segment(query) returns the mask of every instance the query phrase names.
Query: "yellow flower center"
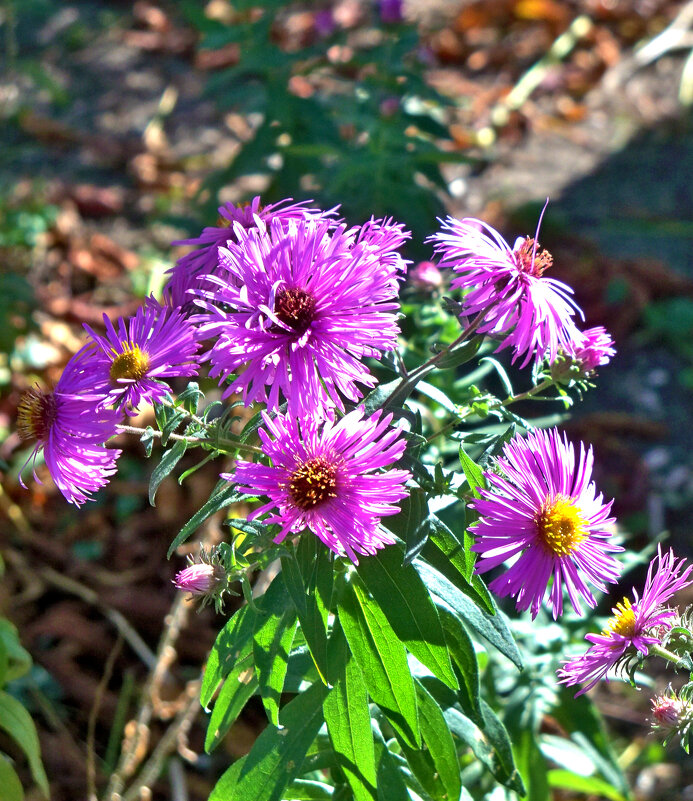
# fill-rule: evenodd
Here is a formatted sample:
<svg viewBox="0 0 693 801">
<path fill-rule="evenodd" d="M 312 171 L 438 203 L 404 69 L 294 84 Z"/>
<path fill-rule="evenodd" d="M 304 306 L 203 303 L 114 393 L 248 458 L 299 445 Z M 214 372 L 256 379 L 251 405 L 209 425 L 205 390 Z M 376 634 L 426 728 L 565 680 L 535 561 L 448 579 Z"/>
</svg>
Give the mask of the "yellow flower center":
<svg viewBox="0 0 693 801">
<path fill-rule="evenodd" d="M 573 500 L 562 495 L 558 495 L 549 502 L 545 506 L 535 519 L 538 535 L 547 550 L 559 557 L 567 556 L 576 549 L 589 535 L 586 521 Z"/>
<path fill-rule="evenodd" d="M 45 440 L 55 420 L 57 407 L 53 392 L 47 393 L 36 387 L 24 392 L 19 402 L 17 412 L 17 427 L 19 435 L 22 440 Z"/>
<path fill-rule="evenodd" d="M 331 497 L 336 497 L 336 465 L 330 462 L 325 457 L 316 457 L 303 463 L 292 473 L 289 483 L 289 492 L 294 503 L 300 508 L 306 510 L 311 509 Z"/>
<path fill-rule="evenodd" d="M 149 355 L 141 350 L 138 346 L 126 346 L 123 342 L 124 351 L 116 356 L 111 365 L 109 374 L 112 381 L 116 381 L 119 379 L 125 379 L 138 380 L 144 377 L 149 369 L 150 361 Z"/>
<path fill-rule="evenodd" d="M 515 254 L 519 268 L 524 272 L 536 277 L 542 276 L 545 270 L 552 266 L 553 260 L 552 255 L 545 249 L 539 249 L 538 242 L 536 252 L 534 248 L 535 242 L 534 238 L 526 237 L 518 249 Z M 534 252 L 534 260 L 532 257 Z"/>
<path fill-rule="evenodd" d="M 624 597 L 623 601 L 617 604 L 612 610 L 614 617 L 609 620 L 606 627 L 602 632 L 605 637 L 614 634 L 632 638 L 635 634 L 635 630 L 636 620 L 634 611 L 629 600 Z"/>
</svg>

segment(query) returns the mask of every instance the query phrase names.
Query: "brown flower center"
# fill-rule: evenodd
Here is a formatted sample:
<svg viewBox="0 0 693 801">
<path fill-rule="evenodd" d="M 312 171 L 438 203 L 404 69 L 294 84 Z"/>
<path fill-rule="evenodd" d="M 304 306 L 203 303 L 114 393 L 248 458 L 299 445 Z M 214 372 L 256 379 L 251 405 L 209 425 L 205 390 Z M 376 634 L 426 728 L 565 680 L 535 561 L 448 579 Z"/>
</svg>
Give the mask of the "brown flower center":
<svg viewBox="0 0 693 801">
<path fill-rule="evenodd" d="M 111 365 L 109 374 L 112 381 L 116 381 L 119 379 L 139 380 L 145 376 L 150 366 L 150 359 L 148 354 L 144 352 L 137 346 L 130 346 L 121 353 L 116 356 Z"/>
<path fill-rule="evenodd" d="M 537 516 L 535 521 L 539 538 L 548 551 L 556 556 L 563 557 L 568 555 L 579 547 L 589 534 L 586 521 L 572 499 L 557 494 L 541 511 Z"/>
<path fill-rule="evenodd" d="M 25 391 L 18 404 L 17 421 L 18 432 L 22 440 L 35 440 L 42 441 L 46 439 L 52 426 L 55 421 L 57 409 L 57 403 L 53 392 L 45 393 L 40 388 L 36 387 Z"/>
<path fill-rule="evenodd" d="M 314 318 L 315 302 L 314 298 L 302 289 L 284 289 L 279 291 L 275 299 L 275 313 L 281 322 L 288 326 L 298 333 L 303 334 L 309 327 Z"/>
<path fill-rule="evenodd" d="M 515 256 L 520 270 L 535 277 L 541 277 L 546 269 L 552 266 L 553 260 L 552 255 L 545 249 L 540 250 L 538 242 L 536 252 L 533 257 L 535 240 L 527 236 L 515 252 Z"/>
<path fill-rule="evenodd" d="M 294 504 L 304 510 L 312 509 L 331 497 L 336 497 L 336 465 L 330 462 L 324 457 L 316 457 L 303 463 L 292 473 L 289 483 L 289 491 Z"/>
</svg>

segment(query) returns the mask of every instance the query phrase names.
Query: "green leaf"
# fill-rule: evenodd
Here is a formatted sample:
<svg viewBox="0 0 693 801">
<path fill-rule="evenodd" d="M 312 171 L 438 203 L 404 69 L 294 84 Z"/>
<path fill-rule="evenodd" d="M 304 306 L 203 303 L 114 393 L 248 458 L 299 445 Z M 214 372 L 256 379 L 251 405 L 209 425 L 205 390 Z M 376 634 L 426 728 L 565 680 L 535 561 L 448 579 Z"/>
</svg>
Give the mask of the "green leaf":
<svg viewBox="0 0 693 801">
<path fill-rule="evenodd" d="M 429 527 L 429 538 L 444 555 L 446 560 L 439 560 L 454 567 L 463 578 L 468 585 L 473 579 L 473 571 L 476 560 L 475 555 L 466 544 L 457 537 L 453 532 L 437 515 L 431 514 L 428 519 Z"/>
<path fill-rule="evenodd" d="M 167 552 L 167 559 L 171 556 L 178 546 L 187 540 L 201 524 L 218 511 L 234 503 L 246 500 L 247 496 L 237 493 L 233 484 L 222 478 L 215 487 L 210 497 L 205 503 L 190 519 L 183 527 L 173 541 Z"/>
<path fill-rule="evenodd" d="M 466 478 L 474 497 L 481 498 L 478 488 L 486 488 L 486 482 L 482 470 L 468 455 L 460 444 L 459 455 L 460 461 Z"/>
<path fill-rule="evenodd" d="M 459 799 L 462 789 L 458 756 L 453 738 L 441 708 L 420 682 L 415 681 L 422 737 L 427 749 L 426 754 L 432 762 L 434 770 L 430 771 L 429 777 L 422 774 L 418 776 L 428 791 L 439 799 Z M 408 748 L 403 746 L 409 762 Z M 437 774 L 437 779 L 431 783 L 430 779 Z M 429 778 L 428 783 L 423 782 Z"/>
<path fill-rule="evenodd" d="M 318 781 L 301 779 L 296 779 L 284 792 L 282 801 L 330 801 L 334 795 L 334 788 L 330 785 Z"/>
<path fill-rule="evenodd" d="M 415 690 L 404 647 L 395 634 L 377 603 L 367 595 L 357 576 L 353 576 L 352 583 L 346 586 L 340 600 L 338 615 L 352 654 L 360 668 L 369 693 L 374 703 L 380 707 L 392 725 L 405 741 L 415 748 L 421 744 Z"/>
<path fill-rule="evenodd" d="M 447 354 L 435 364 L 438 369 L 445 369 L 458 366 L 467 362 L 477 353 L 485 337 L 480 335 L 464 343 Z"/>
<path fill-rule="evenodd" d="M 5 670 L 0 669 L 0 687 L 9 682 L 26 674 L 31 668 L 32 660 L 28 651 L 21 645 L 16 627 L 9 621 L 5 619 L 0 619 L 0 649 L 4 653 L 5 663 Z M 0 663 L 3 659 L 0 655 Z"/>
<path fill-rule="evenodd" d="M 281 728 L 269 724 L 259 736 L 248 755 L 231 766 L 218 781 L 210 796 L 210 801 L 281 801 L 286 787 L 300 772 L 306 752 L 316 736 L 323 722 L 322 705 L 329 691 L 324 684 L 317 682 L 295 698 L 281 710 L 279 717 Z"/>
<path fill-rule="evenodd" d="M 204 393 L 201 391 L 197 382 L 191 381 L 183 391 L 177 397 L 177 404 L 182 404 L 187 411 L 192 414 L 196 414 L 197 413 L 200 400 L 204 398 Z"/>
<path fill-rule="evenodd" d="M 437 570 L 418 558 L 414 563 L 414 567 L 427 587 L 434 596 L 448 606 L 452 612 L 506 656 L 521 670 L 522 666 L 522 658 L 503 616 L 499 613 L 491 615 L 477 605 Z"/>
<path fill-rule="evenodd" d="M 551 788 L 563 789 L 586 795 L 608 799 L 612 801 L 628 801 L 629 796 L 624 795 L 611 784 L 598 777 L 591 777 L 581 776 L 566 770 L 555 769 L 548 772 L 548 782 Z"/>
<path fill-rule="evenodd" d="M 450 653 L 462 677 L 460 696 L 465 701 L 464 706 L 470 717 L 476 720 L 481 719 L 479 669 L 474 645 L 465 628 L 456 616 L 444 607 L 439 607 L 439 613 Z"/>
<path fill-rule="evenodd" d="M 264 596 L 262 613 L 256 617 L 253 639 L 253 656 L 262 700 L 270 722 L 278 726 L 279 705 L 288 666 L 289 656 L 298 624 L 295 611 L 290 605 L 290 601 L 283 582 L 277 585 L 284 591 L 277 594 L 277 600 L 270 605 L 268 597 L 276 582 L 275 580 Z"/>
<path fill-rule="evenodd" d="M 377 801 L 412 801 L 402 774 L 393 755 L 389 752 L 383 738 L 380 736 L 375 738 L 375 751 L 377 766 Z"/>
<path fill-rule="evenodd" d="M 443 682 L 453 689 L 457 689 L 458 685 L 450 660 L 442 628 L 436 608 L 423 582 L 412 565 L 402 566 L 403 552 L 398 546 L 389 546 L 373 556 L 364 557 L 359 564 L 358 572 L 371 595 L 376 599 L 395 633 L 413 655 Z"/>
<path fill-rule="evenodd" d="M 415 488 L 410 491 L 409 496 L 400 501 L 400 512 L 383 520 L 386 527 L 406 543 L 404 563 L 409 564 L 421 550 L 424 546 L 428 537 L 428 526 L 427 521 L 428 509 L 426 494 L 422 489 Z"/>
<path fill-rule="evenodd" d="M 40 788 L 45 796 L 49 797 L 49 789 L 48 782 L 41 759 L 39 742 L 35 726 L 29 714 L 21 703 L 4 691 L 0 691 L 0 727 L 11 736 L 27 757 L 33 779 Z"/>
<path fill-rule="evenodd" d="M 333 570 L 329 554 L 316 537 L 309 535 L 301 539 L 295 557 L 282 556 L 282 576 L 297 613 L 302 632 L 308 646 L 316 667 L 323 682 L 328 683 L 327 643 L 327 615 L 330 603 Z"/>
<path fill-rule="evenodd" d="M 8 760 L 0 754 L 0 786 L 2 789 L 2 795 L 3 801 L 24 801 L 24 792 L 20 781 L 14 769 Z"/>
<path fill-rule="evenodd" d="M 443 713 L 451 731 L 471 748 L 477 758 L 483 763 L 499 782 L 524 795 L 524 787 L 520 776 L 513 763 L 511 746 L 506 732 L 490 708 L 482 701 L 484 722 L 482 726 L 478 726 L 458 708 L 453 704 L 444 708 Z M 427 689 L 433 689 L 427 682 Z"/>
<path fill-rule="evenodd" d="M 513 735 L 513 744 L 516 762 L 527 788 L 528 796 L 533 801 L 551 801 L 546 760 L 537 744 L 535 733 L 530 726 L 525 726 Z"/>
<path fill-rule="evenodd" d="M 164 451 L 161 460 L 152 473 L 149 486 L 149 499 L 150 505 L 155 506 L 155 498 L 157 490 L 164 479 L 168 476 L 185 453 L 187 446 L 186 440 L 177 440 L 171 448 Z"/>
<path fill-rule="evenodd" d="M 246 703 L 258 688 L 258 681 L 254 668 L 252 656 L 251 643 L 246 642 L 244 649 L 236 661 L 231 672 L 226 678 L 220 692 L 215 701 L 212 713 L 208 725 L 204 746 L 206 753 L 211 752 L 224 737 L 238 717 Z"/>
<path fill-rule="evenodd" d="M 371 718 L 368 702 L 368 691 L 357 661 L 352 657 L 347 659 L 342 672 L 324 702 L 323 709 L 329 735 L 340 765 L 353 792 L 356 801 L 372 801 L 376 790 L 376 770 Z"/>
<path fill-rule="evenodd" d="M 203 708 L 207 708 L 220 683 L 230 674 L 235 663 L 245 654 L 249 654 L 258 611 L 251 606 L 245 605 L 238 610 L 226 624 L 217 637 L 209 656 L 205 670 L 200 692 L 200 702 Z"/>
</svg>

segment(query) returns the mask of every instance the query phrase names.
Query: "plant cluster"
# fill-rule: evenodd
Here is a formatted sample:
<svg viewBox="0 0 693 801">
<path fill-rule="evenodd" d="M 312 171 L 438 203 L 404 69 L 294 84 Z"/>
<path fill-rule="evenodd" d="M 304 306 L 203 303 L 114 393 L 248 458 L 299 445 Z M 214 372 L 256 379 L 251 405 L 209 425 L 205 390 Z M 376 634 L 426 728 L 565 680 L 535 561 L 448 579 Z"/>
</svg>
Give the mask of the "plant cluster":
<svg viewBox="0 0 693 801">
<path fill-rule="evenodd" d="M 675 593 L 692 583 L 690 566 L 660 549 L 651 563 L 644 590 L 619 603 L 601 635 L 588 634 L 589 650 L 557 668 L 577 619 L 619 580 L 627 554 L 617 538 L 610 505 L 592 481 L 592 447 L 570 443 L 549 418 L 529 422 L 510 407 L 535 397 L 569 404 L 571 390 L 584 391 L 615 350 L 604 328 L 580 329 L 581 312 L 568 286 L 545 275 L 553 260 L 534 234 L 510 243 L 481 220 L 448 218 L 429 239 L 440 267 L 450 269 L 456 298 L 439 302 L 443 275 L 433 262 L 414 267 L 410 286 L 402 288 L 409 265 L 400 253 L 410 233 L 389 217 L 350 227 L 331 212 L 288 200 L 264 206 L 257 197 L 247 206 L 223 205 L 218 225 L 205 228 L 170 272 L 162 303 L 150 297 L 131 319 L 105 322 L 105 335 L 92 330 L 52 391 L 36 387 L 25 394 L 19 408 L 18 431 L 36 444 L 30 458 L 35 471 L 41 458 L 66 500 L 81 506 L 115 474 L 120 451 L 108 444 L 118 434 L 135 434 L 151 456 L 157 439 L 163 447 L 150 481 L 149 500 L 187 451 L 200 450 L 204 457 L 178 479 L 218 457 L 227 465 L 210 497 L 171 542 L 169 556 L 212 515 L 228 508 L 229 541 L 203 552 L 176 577 L 176 585 L 223 611 L 225 597 L 239 587 L 246 599 L 221 630 L 203 673 L 200 703 L 211 710 L 205 748 L 218 746 L 252 695 L 260 696 L 269 723 L 250 750 L 221 776 L 210 799 L 495 799 L 498 783 L 510 797 L 550 798 L 550 787 L 568 787 L 627 799 L 628 787 L 591 706 L 583 696 L 573 700 L 561 685 L 583 685 L 578 696 L 617 668 L 633 676 L 646 656 L 659 655 L 681 670 L 693 671 L 691 622 L 668 605 Z M 549 771 L 537 755 L 555 753 L 539 727 L 549 712 L 597 767 L 589 781 L 570 770 Z M 655 726 L 688 747 L 692 684 L 654 699 Z M 219 400 L 207 405 L 197 382 L 175 396 L 172 379 L 198 377 L 204 366 L 221 388 Z M 521 369 L 533 364 L 531 387 L 518 393 L 494 353 L 507 349 Z M 501 612 L 494 596 L 511 599 L 536 622 L 530 632 Z M 150 404 L 158 426 L 134 427 L 132 416 Z M 478 386 L 493 375 L 505 391 L 493 393 Z M 261 595 L 250 582 L 258 573 L 269 578 Z"/>
</svg>

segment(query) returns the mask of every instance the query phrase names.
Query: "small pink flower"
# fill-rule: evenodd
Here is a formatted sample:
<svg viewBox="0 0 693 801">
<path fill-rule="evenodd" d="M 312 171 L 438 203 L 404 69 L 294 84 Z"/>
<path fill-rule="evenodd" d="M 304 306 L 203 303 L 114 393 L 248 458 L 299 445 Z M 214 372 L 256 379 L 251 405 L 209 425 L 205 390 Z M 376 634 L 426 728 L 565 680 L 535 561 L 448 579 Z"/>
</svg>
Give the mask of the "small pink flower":
<svg viewBox="0 0 693 801">
<path fill-rule="evenodd" d="M 582 376 L 586 376 L 592 373 L 598 367 L 606 365 L 615 354 L 614 341 L 604 327 L 600 326 L 582 332 L 575 329 L 575 337 L 561 348 L 562 354 L 567 361 L 569 365 L 577 365 Z M 562 361 L 560 358 L 555 364 L 560 371 Z M 554 364 L 552 364 L 552 375 L 554 371 Z"/>
<path fill-rule="evenodd" d="M 684 713 L 689 705 L 684 701 L 672 694 L 666 694 L 655 697 L 652 701 L 653 728 L 664 730 L 673 730 L 677 729 Z"/>
<path fill-rule="evenodd" d="M 660 644 L 664 634 L 671 629 L 677 617 L 676 610 L 666 606 L 673 595 L 693 582 L 689 577 L 693 566 L 685 567 L 685 559 L 677 559 L 672 550 L 664 554 L 659 547 L 657 555 L 650 563 L 642 596 L 633 588 L 633 603 L 626 597 L 612 609 L 614 616 L 601 634 L 587 634 L 586 639 L 593 645 L 579 657 L 565 664 L 558 672 L 559 682 L 567 685 L 586 684 L 575 696 L 585 692 L 607 676 L 609 670 L 619 665 L 635 649 L 644 655 L 648 654 L 650 646 Z"/>
</svg>

